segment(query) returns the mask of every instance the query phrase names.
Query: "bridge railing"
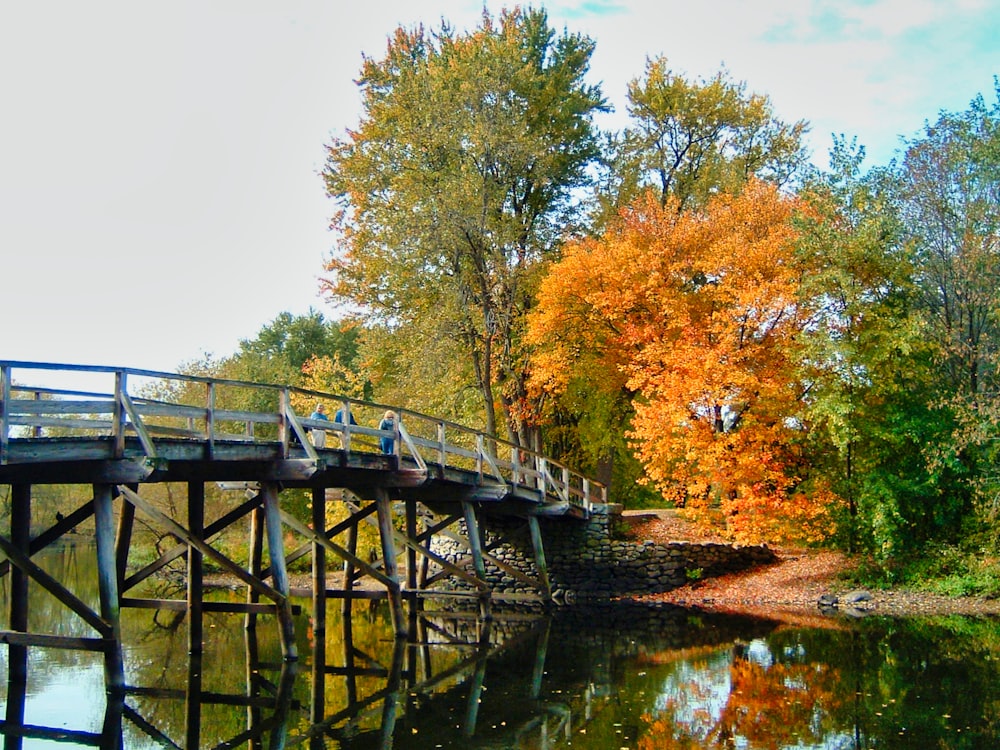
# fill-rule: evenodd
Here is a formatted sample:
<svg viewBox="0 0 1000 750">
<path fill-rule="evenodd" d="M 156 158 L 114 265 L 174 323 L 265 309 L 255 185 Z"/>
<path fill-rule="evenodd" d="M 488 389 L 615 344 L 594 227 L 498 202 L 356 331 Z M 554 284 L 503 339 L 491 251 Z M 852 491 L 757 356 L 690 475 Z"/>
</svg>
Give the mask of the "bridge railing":
<svg viewBox="0 0 1000 750">
<path fill-rule="evenodd" d="M 192 440 L 205 444 L 210 457 L 218 442 L 278 443 L 285 458 L 300 447 L 312 459 L 319 455 L 312 438 L 313 429 L 333 434 L 326 447 L 361 453 L 387 452 L 422 470 L 430 464 L 475 472 L 483 483 L 495 482 L 544 492 L 545 496 L 589 510 L 592 504 L 607 502 L 605 487 L 543 455 L 467 427 L 410 410 L 316 391 L 243 381 L 115 367 L 0 361 L 0 464 L 7 463 L 12 438 L 103 437 L 112 439 L 115 457 L 125 456 L 126 438 L 136 438 L 145 456 L 156 457 L 158 440 Z M 318 402 L 326 405 L 330 420 L 306 418 Z M 393 429 L 378 429 L 386 411 L 394 413 Z M 41 384 L 47 380 L 57 379 L 60 385 Z"/>
</svg>

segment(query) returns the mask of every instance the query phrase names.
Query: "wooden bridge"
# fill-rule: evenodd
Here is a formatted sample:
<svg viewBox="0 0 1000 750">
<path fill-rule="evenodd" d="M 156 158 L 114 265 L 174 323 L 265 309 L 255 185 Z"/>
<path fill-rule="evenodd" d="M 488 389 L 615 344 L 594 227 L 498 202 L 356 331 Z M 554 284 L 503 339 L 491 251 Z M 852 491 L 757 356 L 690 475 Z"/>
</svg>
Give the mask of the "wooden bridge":
<svg viewBox="0 0 1000 750">
<path fill-rule="evenodd" d="M 324 637 L 327 599 L 388 598 L 397 635 L 408 632 L 402 602 L 447 594 L 440 584 L 457 577 L 473 590 L 483 617 L 488 617 L 495 594 L 486 577 L 487 562 L 531 586 L 540 601 L 551 595 L 538 517 L 587 518 L 595 504 L 606 504 L 606 488 L 544 456 L 471 429 L 405 409 L 296 388 L 124 368 L 0 361 L 0 486 L 9 485 L 9 535 L 0 535 L 0 576 L 11 576 L 9 630 L 0 631 L 0 642 L 8 643 L 12 675 L 25 667 L 27 646 L 102 650 L 110 687 L 123 686 L 119 613 L 123 606 L 186 611 L 190 653 L 202 651 L 202 613 L 213 609 L 243 613 L 250 628 L 259 614 L 276 616 L 285 660 L 297 659 L 291 596 L 300 593 L 311 595 L 316 639 Z M 96 537 L 100 598 L 97 612 L 32 561 L 33 555 L 81 527 Z M 94 629 L 91 639 L 28 631 L 28 583 L 42 586 Z M 531 578 L 491 554 L 480 523 L 489 514 L 522 520 L 538 575 Z M 166 600 L 140 596 L 143 582 L 177 560 L 186 561 L 187 599 Z M 90 498 L 65 515 L 31 502 L 36 485 L 85 485 Z M 246 586 L 245 604 L 206 601 L 204 587 L 205 559 Z M 155 560 L 141 565 L 130 560 L 137 517 L 176 541 Z M 217 539 L 240 522 L 248 529 L 246 560 L 236 560 Z M 287 566 L 311 553 L 311 585 L 304 591 L 292 590 Z M 379 553 L 364 560 L 357 550 L 360 525 L 378 527 Z M 465 560 L 448 560 L 433 551 L 435 536 L 457 541 L 467 552 Z M 291 513 L 282 492 L 307 490 L 311 508 L 308 519 Z M 187 486 L 183 504 L 162 502 L 162 487 L 176 482 Z M 226 492 L 223 512 L 217 518 L 206 518 L 206 496 Z M 341 415 L 340 421 L 305 418 L 318 401 Z M 340 558 L 340 587 L 328 586 L 327 554 Z M 390 430 L 376 427 L 387 409 L 398 415 Z M 325 442 L 311 438 L 315 429 L 330 434 Z M 332 523 L 330 510 L 335 504 L 343 517 Z"/>
</svg>

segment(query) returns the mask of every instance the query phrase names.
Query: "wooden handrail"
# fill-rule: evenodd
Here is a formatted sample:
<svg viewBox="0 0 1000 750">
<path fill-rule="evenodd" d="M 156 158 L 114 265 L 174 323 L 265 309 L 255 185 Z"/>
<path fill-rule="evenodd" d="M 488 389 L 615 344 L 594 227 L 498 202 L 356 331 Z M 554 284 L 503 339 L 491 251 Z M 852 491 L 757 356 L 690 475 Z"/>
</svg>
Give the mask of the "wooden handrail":
<svg viewBox="0 0 1000 750">
<path fill-rule="evenodd" d="M 394 440 L 393 455 L 426 471 L 429 463 L 470 469 L 481 480 L 535 489 L 587 510 L 594 504 L 606 502 L 606 487 L 537 452 L 462 425 L 403 408 L 312 390 L 280 385 L 117 367 L 0 360 L 0 465 L 8 461 L 11 439 L 44 435 L 105 434 L 112 438 L 115 456 L 123 457 L 127 432 L 133 430 L 146 457 L 155 457 L 157 436 L 204 441 L 211 457 L 218 440 L 281 443 L 283 456 L 288 457 L 293 440 L 297 440 L 310 460 L 320 456 L 307 438 L 310 429 L 324 429 L 341 434 L 345 452 L 378 452 L 378 438 L 387 437 Z M 390 410 L 398 414 L 391 431 L 351 423 L 348 415 L 341 423 L 300 418 L 291 406 L 294 399 L 298 403 L 319 400 L 340 404 L 345 414 Z M 221 390 L 249 390 L 266 395 L 276 405 L 273 411 L 226 409 Z M 105 392 L 73 381 L 65 388 L 42 382 L 24 383 L 17 378 L 25 372 L 74 380 L 83 375 L 114 378 Z M 204 402 L 190 404 L 191 384 L 204 386 Z M 271 438 L 257 434 L 256 425 L 270 425 Z M 237 434 L 223 425 L 242 422 Z M 136 387 L 136 382 L 153 381 Z"/>
</svg>

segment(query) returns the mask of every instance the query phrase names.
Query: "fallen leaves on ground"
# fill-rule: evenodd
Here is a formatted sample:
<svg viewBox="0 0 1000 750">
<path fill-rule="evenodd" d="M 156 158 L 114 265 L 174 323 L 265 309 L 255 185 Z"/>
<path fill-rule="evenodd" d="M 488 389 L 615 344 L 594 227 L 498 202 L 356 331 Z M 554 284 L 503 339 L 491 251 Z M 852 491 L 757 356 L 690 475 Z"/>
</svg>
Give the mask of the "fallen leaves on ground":
<svg viewBox="0 0 1000 750">
<path fill-rule="evenodd" d="M 698 581 L 664 593 L 645 596 L 642 600 L 663 602 L 705 609 L 790 618 L 819 615 L 818 599 L 825 594 L 842 595 L 851 589 L 842 576 L 855 564 L 845 553 L 832 550 L 776 548 L 778 562 L 741 572 Z M 897 615 L 940 615 L 945 614 L 1000 615 L 1000 600 L 971 597 L 949 597 L 923 592 L 900 590 L 871 590 L 872 600 L 862 603 L 856 611 L 846 607 L 838 610 L 843 613 Z M 700 527 L 670 510 L 626 512 L 624 519 L 629 526 L 628 537 L 638 541 L 707 543 L 726 543 L 721 534 Z"/>
</svg>

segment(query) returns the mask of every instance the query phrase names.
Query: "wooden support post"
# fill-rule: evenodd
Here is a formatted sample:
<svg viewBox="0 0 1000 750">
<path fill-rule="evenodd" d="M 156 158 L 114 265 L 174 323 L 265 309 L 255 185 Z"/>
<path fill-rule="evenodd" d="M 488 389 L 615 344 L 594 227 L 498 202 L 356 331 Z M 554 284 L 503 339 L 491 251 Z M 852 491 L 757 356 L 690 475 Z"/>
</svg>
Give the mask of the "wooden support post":
<svg viewBox="0 0 1000 750">
<path fill-rule="evenodd" d="M 115 372 L 115 395 L 113 409 L 113 424 L 112 428 L 113 438 L 113 454 L 116 459 L 124 456 L 125 437 L 126 413 L 124 407 L 123 396 L 127 391 L 127 374 L 120 370 Z"/>
<path fill-rule="evenodd" d="M 407 643 L 406 638 L 396 637 L 394 645 L 394 649 L 388 675 L 380 724 L 380 748 L 392 748 L 394 744 L 393 737 L 395 731 L 399 704 L 401 696 L 403 662 Z"/>
<path fill-rule="evenodd" d="M 117 692 L 123 689 L 125 685 L 121 637 L 119 580 L 115 545 L 115 523 L 113 511 L 114 486 L 101 484 L 94 486 L 94 513 L 100 608 L 100 616 L 110 627 L 110 637 L 105 652 L 106 685 L 109 690 Z"/>
<path fill-rule="evenodd" d="M 116 535 L 115 552 L 119 589 L 120 594 L 124 593 L 124 585 L 135 515 L 135 508 L 131 503 L 123 502 L 120 508 Z M 130 485 L 131 490 L 138 492 L 138 485 Z"/>
<path fill-rule="evenodd" d="M 9 662 L 6 702 L 4 717 L 6 724 L 10 727 L 22 727 L 24 723 L 27 689 L 27 646 L 8 644 Z M 12 733 L 5 736 L 4 744 L 5 750 L 22 750 L 23 744 L 23 737 Z"/>
<path fill-rule="evenodd" d="M 345 673 L 347 702 L 348 706 L 354 706 L 358 701 L 357 678 L 357 671 L 355 667 L 355 656 L 357 652 L 354 646 L 353 633 L 353 619 L 350 609 L 342 620 L 343 630 L 343 662 Z M 350 599 L 345 599 L 348 609 L 351 605 Z"/>
<path fill-rule="evenodd" d="M 532 700 L 539 700 L 541 695 L 543 679 L 544 678 L 548 644 L 552 621 L 548 620 L 539 636 L 539 640 L 536 646 L 535 658 L 532 676 L 531 687 L 529 694 Z"/>
<path fill-rule="evenodd" d="M 261 487 L 264 505 L 264 516 L 270 561 L 270 567 L 274 587 L 283 598 L 280 602 L 276 602 L 283 656 L 287 660 L 297 660 L 297 648 L 295 637 L 294 623 L 289 599 L 290 585 L 285 563 L 281 515 L 278 499 L 278 489 L 276 483 L 264 482 Z"/>
<path fill-rule="evenodd" d="M 538 573 L 539 579 L 542 585 L 542 592 L 546 599 L 551 598 L 551 589 L 538 518 L 534 516 L 528 516 L 528 522 L 531 540 L 534 553 L 535 563 Z"/>
<path fill-rule="evenodd" d="M 185 696 L 185 748 L 196 748 L 201 747 L 200 739 L 202 696 L 202 658 L 198 653 L 190 656 L 187 690 Z"/>
<path fill-rule="evenodd" d="M 10 534 L 11 544 L 27 558 L 30 554 L 31 484 L 16 484 L 11 487 L 11 501 Z M 27 633 L 29 604 L 29 580 L 28 573 L 13 565 L 10 573 L 11 579 L 9 610 L 9 623 L 12 631 Z M 24 684 L 27 678 L 27 647 L 19 645 L 8 645 L 9 667 L 9 678 L 12 683 Z"/>
<path fill-rule="evenodd" d="M 475 735 L 478 718 L 478 713 L 484 686 L 487 660 L 485 657 L 476 659 L 475 670 L 469 684 L 469 694 L 467 699 L 465 720 L 462 729 L 463 736 L 470 738 Z"/>
<path fill-rule="evenodd" d="M 9 365 L 2 365 L 0 368 L 0 465 L 6 464 L 8 456 L 9 431 L 10 425 L 9 408 L 9 404 L 11 396 L 11 374 Z"/>
<path fill-rule="evenodd" d="M 477 515 L 473 504 L 468 502 L 462 503 L 469 545 L 477 577 L 484 583 L 488 583 L 482 546 L 482 542 Z M 491 591 L 488 586 L 481 593 L 479 600 L 481 616 L 485 619 L 491 618 L 490 607 Z"/>
<path fill-rule="evenodd" d="M 325 711 L 325 685 L 326 637 L 326 548 L 315 540 L 312 544 L 313 632 L 312 657 L 313 669 L 312 692 L 310 707 L 310 721 L 314 724 L 323 720 Z M 321 536 L 326 534 L 326 493 L 323 487 L 312 489 L 311 507 L 313 530 Z"/>
<path fill-rule="evenodd" d="M 349 594 L 353 587 L 353 579 L 355 572 L 355 567 L 351 559 L 343 557 L 343 588 L 345 595 L 342 602 L 342 614 L 344 618 L 349 619 L 351 615 L 351 597 Z M 357 557 L 358 528 L 360 521 L 352 512 L 352 523 L 348 529 L 347 550 L 352 557 Z"/>
<path fill-rule="evenodd" d="M 417 587 L 417 552 L 413 547 L 407 546 L 406 553 L 406 587 L 408 591 L 415 591 Z M 408 498 L 405 502 L 406 524 L 405 535 L 412 541 L 417 541 L 417 531 L 416 500 Z"/>
<path fill-rule="evenodd" d="M 255 696 L 259 694 L 262 677 L 260 673 L 260 657 L 258 636 L 256 628 L 249 628 L 244 630 L 245 653 L 246 691 L 246 696 Z M 259 726 L 261 719 L 261 708 L 256 702 L 250 701 L 246 708 L 247 727 Z M 258 750 L 252 744 L 253 750 Z"/>
<path fill-rule="evenodd" d="M 406 636 L 406 626 L 397 569 L 396 554 L 392 516 L 391 500 L 386 488 L 378 487 L 375 492 L 376 496 L 377 511 L 383 557 L 383 570 L 390 583 L 387 588 L 390 601 L 392 622 L 396 636 Z"/>
<path fill-rule="evenodd" d="M 250 517 L 248 574 L 259 581 L 262 571 L 263 523 L 264 506 L 258 505 L 251 513 Z M 256 627 L 256 614 L 251 610 L 245 616 L 245 629 L 253 631 Z M 255 604 L 259 602 L 259 593 L 251 586 L 247 586 L 247 604 Z"/>
<path fill-rule="evenodd" d="M 188 573 L 187 590 L 188 628 L 188 654 L 201 654 L 203 649 L 203 555 L 195 546 L 189 546 L 187 552 Z M 205 494 L 203 482 L 188 482 L 188 529 L 194 538 L 204 540 L 204 520 Z"/>
</svg>

